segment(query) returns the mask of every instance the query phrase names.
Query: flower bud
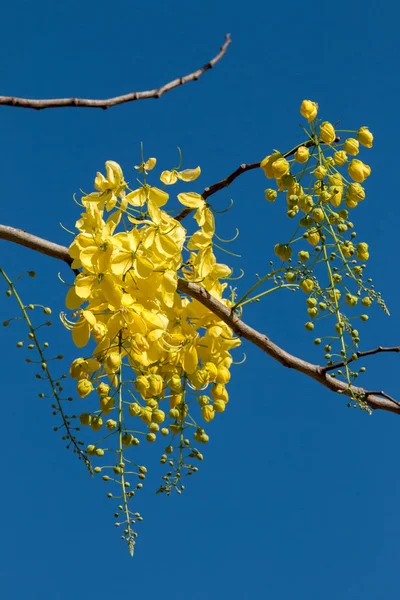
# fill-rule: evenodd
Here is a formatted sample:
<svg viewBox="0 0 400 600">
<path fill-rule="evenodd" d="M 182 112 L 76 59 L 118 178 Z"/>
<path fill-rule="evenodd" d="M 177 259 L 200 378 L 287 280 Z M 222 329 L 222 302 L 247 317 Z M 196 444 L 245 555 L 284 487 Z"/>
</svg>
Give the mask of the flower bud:
<svg viewBox="0 0 400 600">
<path fill-rule="evenodd" d="M 292 254 L 292 250 L 289 245 L 285 244 L 276 244 L 274 248 L 275 253 L 280 259 L 284 261 L 288 260 L 291 256 Z"/>
<path fill-rule="evenodd" d="M 312 212 L 312 216 L 315 222 L 316 221 L 318 223 L 322 222 L 324 219 L 325 218 L 323 210 L 320 208 L 315 208 Z"/>
<path fill-rule="evenodd" d="M 361 261 L 365 261 L 369 259 L 368 246 L 368 244 L 362 242 L 357 245 L 356 254 L 357 258 Z"/>
<path fill-rule="evenodd" d="M 208 396 L 204 395 L 200 395 L 199 397 L 198 395 L 198 402 L 201 408 L 202 407 L 203 407 L 210 403 L 210 399 Z"/>
<path fill-rule="evenodd" d="M 212 387 L 211 391 L 211 395 L 214 400 L 222 400 L 227 403 L 229 399 L 228 393 L 224 385 L 220 383 L 217 383 Z"/>
<path fill-rule="evenodd" d="M 207 422 L 209 422 L 214 419 L 215 415 L 214 409 L 212 405 L 207 405 L 202 407 L 201 411 L 203 419 Z"/>
<path fill-rule="evenodd" d="M 357 159 L 353 159 L 348 166 L 348 171 L 353 180 L 359 183 L 361 183 L 369 176 L 371 172 L 371 168 L 367 165 L 366 165 L 361 161 Z"/>
<path fill-rule="evenodd" d="M 299 163 L 306 163 L 309 158 L 309 149 L 305 146 L 300 146 L 297 150 L 294 155 L 295 160 Z"/>
<path fill-rule="evenodd" d="M 345 140 L 344 147 L 344 151 L 348 154 L 352 156 L 356 156 L 359 152 L 359 143 L 357 139 L 353 138 L 349 138 Z"/>
<path fill-rule="evenodd" d="M 373 135 L 365 125 L 358 130 L 357 134 L 357 138 L 360 143 L 364 146 L 368 148 L 372 148 L 373 144 Z"/>
<path fill-rule="evenodd" d="M 82 379 L 78 382 L 77 387 L 77 392 L 80 397 L 83 398 L 89 395 L 93 390 L 93 386 L 91 382 L 87 379 Z"/>
<path fill-rule="evenodd" d="M 286 272 L 284 276 L 286 280 L 288 283 L 292 283 L 296 281 L 297 280 L 297 276 L 295 272 L 289 271 L 287 272 Z"/>
<path fill-rule="evenodd" d="M 323 122 L 321 125 L 320 130 L 320 134 L 319 134 L 322 141 L 328 144 L 330 144 L 334 142 L 336 138 L 336 134 L 334 128 L 332 124 L 328 122 Z"/>
<path fill-rule="evenodd" d="M 263 170 L 266 177 L 270 179 L 274 178 L 274 173 L 272 167 L 273 163 L 279 158 L 282 156 L 279 152 L 275 152 L 274 154 L 266 156 L 262 161 L 261 160 L 260 166 Z"/>
<path fill-rule="evenodd" d="M 214 363 L 210 362 L 206 362 L 204 365 L 204 369 L 208 371 L 209 373 L 209 381 L 213 382 L 214 381 L 215 381 L 217 374 L 217 367 Z"/>
<path fill-rule="evenodd" d="M 112 419 L 108 419 L 106 422 L 106 425 L 107 429 L 112 430 L 113 430 L 117 427 L 117 423 L 116 421 Z"/>
<path fill-rule="evenodd" d="M 274 203 L 277 198 L 277 191 L 269 188 L 265 190 L 265 199 L 272 203 L 273 201 Z"/>
<path fill-rule="evenodd" d="M 97 387 L 96 389 L 97 393 L 101 396 L 106 396 L 108 395 L 110 390 L 110 386 L 102 382 L 100 382 Z"/>
<path fill-rule="evenodd" d="M 306 262 L 308 261 L 310 257 L 309 252 L 305 251 L 299 251 L 298 255 L 298 259 L 302 262 Z"/>
<path fill-rule="evenodd" d="M 347 305 L 353 307 L 357 305 L 358 299 L 357 297 L 349 293 L 347 293 L 345 299 Z"/>
<path fill-rule="evenodd" d="M 300 287 L 304 293 L 310 294 L 314 287 L 314 282 L 310 279 L 306 278 L 308 279 L 304 279 L 300 284 Z"/>
<path fill-rule="evenodd" d="M 92 430 L 96 432 L 100 430 L 103 424 L 103 420 L 101 417 L 97 416 L 93 416 L 91 420 L 90 426 Z"/>
<path fill-rule="evenodd" d="M 161 409 L 157 409 L 153 411 L 152 418 L 153 422 L 157 424 L 162 423 L 165 419 L 165 415 L 164 411 L 160 410 Z"/>
<path fill-rule="evenodd" d="M 108 415 L 114 407 L 115 403 L 115 401 L 113 397 L 109 396 L 102 396 L 100 399 L 100 407 L 104 415 Z"/>
<path fill-rule="evenodd" d="M 80 423 L 84 426 L 86 426 L 90 424 L 91 420 L 91 415 L 87 413 L 82 413 L 79 418 Z"/>
<path fill-rule="evenodd" d="M 338 166 L 343 166 L 347 161 L 348 160 L 347 155 L 345 151 L 336 151 L 333 156 L 335 164 Z"/>
<path fill-rule="evenodd" d="M 310 100 L 303 100 L 303 101 L 300 108 L 300 114 L 310 122 L 314 120 L 317 115 L 318 111 L 318 104 Z"/>
<path fill-rule="evenodd" d="M 308 231 L 308 235 L 307 240 L 311 245 L 316 246 L 318 243 L 320 239 L 320 235 L 317 229 L 315 228 L 313 228 Z"/>
<path fill-rule="evenodd" d="M 152 419 L 152 409 L 146 406 L 146 407 L 143 408 L 140 415 L 141 420 L 145 423 L 149 425 L 151 423 Z"/>
<path fill-rule="evenodd" d="M 181 394 L 175 394 L 171 396 L 169 400 L 169 404 L 171 409 L 174 408 L 181 403 L 183 399 L 183 395 Z"/>
<path fill-rule="evenodd" d="M 302 211 L 306 213 L 310 212 L 314 204 L 313 199 L 311 195 L 303 195 L 302 197 L 301 195 L 299 202 L 299 206 Z"/>
<path fill-rule="evenodd" d="M 215 402 L 214 400 L 213 407 L 215 412 L 219 412 L 220 413 L 225 411 L 226 407 L 226 403 L 222 400 L 216 400 Z"/>
<path fill-rule="evenodd" d="M 321 181 L 324 179 L 327 174 L 327 169 L 324 167 L 320 165 L 315 169 L 313 173 L 316 178 Z"/>
<path fill-rule="evenodd" d="M 348 185 L 346 192 L 346 198 L 347 198 L 358 203 L 360 201 L 364 200 L 365 198 L 365 191 L 363 187 L 358 183 L 352 183 Z"/>
<path fill-rule="evenodd" d="M 368 307 L 372 304 L 373 300 L 369 297 L 363 297 L 361 301 L 362 305 Z"/>
<path fill-rule="evenodd" d="M 228 383 L 231 377 L 230 370 L 225 367 L 222 366 L 218 368 L 218 371 L 216 381 L 218 383 L 224 384 Z"/>
<path fill-rule="evenodd" d="M 288 162 L 285 158 L 281 157 L 276 160 L 272 163 L 272 168 L 273 174 L 276 179 L 280 179 L 281 178 L 289 172 L 290 168 L 290 166 Z"/>
<path fill-rule="evenodd" d="M 117 352 L 110 352 L 107 357 L 105 361 L 106 368 L 111 372 L 115 372 L 119 370 L 121 363 L 121 357 L 119 353 Z"/>
<path fill-rule="evenodd" d="M 141 407 L 138 403 L 134 402 L 135 403 L 131 403 L 129 407 L 129 412 L 131 417 L 140 416 L 142 412 L 142 408 Z"/>
</svg>

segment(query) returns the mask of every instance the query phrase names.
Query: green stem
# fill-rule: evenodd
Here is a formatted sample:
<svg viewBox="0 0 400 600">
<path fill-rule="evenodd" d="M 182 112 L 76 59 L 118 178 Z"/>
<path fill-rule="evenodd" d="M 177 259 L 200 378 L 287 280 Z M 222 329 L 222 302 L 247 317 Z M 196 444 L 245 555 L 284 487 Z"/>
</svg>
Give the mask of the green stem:
<svg viewBox="0 0 400 600">
<path fill-rule="evenodd" d="M 91 475 L 93 475 L 93 470 L 89 459 L 84 451 L 79 446 L 74 435 L 72 435 L 71 429 L 67 418 L 62 408 L 61 399 L 59 395 L 54 381 L 47 366 L 47 362 L 35 332 L 35 328 L 31 322 L 25 307 L 12 282 L 2 268 L 0 268 L 0 273 L 7 283 L 13 295 L 17 302 L 29 329 L 31 338 L 35 344 L 40 357 L 42 368 L 51 386 L 57 405 L 57 409 L 61 417 L 69 440 L 78 456 L 83 460 Z"/>
</svg>

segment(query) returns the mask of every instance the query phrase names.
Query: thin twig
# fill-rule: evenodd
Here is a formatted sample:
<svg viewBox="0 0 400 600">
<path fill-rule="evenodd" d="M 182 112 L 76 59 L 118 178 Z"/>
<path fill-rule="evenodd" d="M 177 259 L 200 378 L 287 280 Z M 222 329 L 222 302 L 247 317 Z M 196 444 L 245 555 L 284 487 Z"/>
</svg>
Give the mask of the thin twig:
<svg viewBox="0 0 400 600">
<path fill-rule="evenodd" d="M 203 74 L 214 66 L 225 54 L 228 47 L 231 42 L 230 34 L 226 34 L 224 43 L 221 47 L 219 53 L 201 68 L 185 76 L 176 79 L 158 88 L 146 91 L 134 92 L 106 99 L 86 99 L 73 97 L 71 98 L 46 99 L 33 99 L 10 96 L 0 96 L 0 105 L 34 109 L 39 110 L 50 108 L 73 107 L 99 108 L 104 110 L 117 105 L 134 101 L 153 98 L 157 99 L 167 92 L 189 82 L 198 80 Z"/>
<path fill-rule="evenodd" d="M 381 392 L 377 394 L 355 386 L 351 386 L 351 391 L 346 383 L 330 376 L 321 366 L 314 364 L 292 355 L 274 343 L 264 334 L 251 327 L 238 318 L 234 312 L 220 301 L 212 296 L 205 288 L 182 279 L 178 279 L 178 290 L 182 293 L 186 294 L 195 299 L 211 311 L 223 321 L 240 337 L 246 339 L 257 346 L 264 352 L 284 366 L 302 373 L 314 379 L 324 386 L 331 390 L 351 397 L 355 395 L 364 399 L 371 409 L 379 409 L 400 414 L 400 403 Z M 5 239 L 30 248 L 46 255 L 62 260 L 71 266 L 71 258 L 66 247 L 60 245 L 27 233 L 21 230 L 6 226 L 0 224 L 0 239 Z"/>
<path fill-rule="evenodd" d="M 216 183 L 215 183 L 210 186 L 206 187 L 201 195 L 205 200 L 212 195 L 227 187 L 237 178 L 245 172 L 259 168 L 261 163 L 256 161 L 255 163 L 241 164 L 238 168 L 225 178 Z M 311 139 L 297 145 L 287 152 L 282 155 L 283 158 L 287 158 L 295 154 L 299 147 L 304 146 L 309 148 L 315 146 L 315 141 Z M 181 221 L 194 211 L 194 209 L 185 208 L 178 215 L 174 217 L 176 220 Z M 338 143 L 341 138 L 337 137 L 333 143 Z"/>
<path fill-rule="evenodd" d="M 359 351 L 355 352 L 356 358 L 351 357 L 345 361 L 341 361 L 331 365 L 324 366 L 323 369 L 324 372 L 335 370 L 353 362 L 359 358 L 361 358 L 379 353 L 392 352 L 400 352 L 400 346 L 390 347 L 384 347 L 380 346 L 374 349 L 366 351 Z"/>
</svg>

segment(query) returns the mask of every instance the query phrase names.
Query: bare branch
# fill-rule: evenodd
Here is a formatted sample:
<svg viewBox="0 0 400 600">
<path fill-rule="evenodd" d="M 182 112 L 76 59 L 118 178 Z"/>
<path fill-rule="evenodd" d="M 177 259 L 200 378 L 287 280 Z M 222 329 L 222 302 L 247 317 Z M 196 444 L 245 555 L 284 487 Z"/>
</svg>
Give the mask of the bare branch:
<svg viewBox="0 0 400 600">
<path fill-rule="evenodd" d="M 233 311 L 211 295 L 207 290 L 196 284 L 179 278 L 178 283 L 179 291 L 188 295 L 206 307 L 222 320 L 240 337 L 246 339 L 257 346 L 264 352 L 284 366 L 300 372 L 312 378 L 332 391 L 346 395 L 351 397 L 351 393 L 347 384 L 334 378 L 325 372 L 325 368 L 292 355 L 281 348 L 273 342 L 264 334 L 251 327 L 238 318 Z M 22 245 L 44 254 L 61 260 L 71 265 L 71 259 L 68 252 L 68 248 L 30 234 L 24 231 L 0 224 L 0 238 Z M 400 403 L 383 392 L 371 392 L 360 387 L 352 386 L 351 391 L 364 399 L 372 409 L 379 409 L 400 414 Z M 366 355 L 376 353 L 372 351 L 366 351 Z"/>
<path fill-rule="evenodd" d="M 341 361 L 334 364 L 323 367 L 324 372 L 335 370 L 353 362 L 359 358 L 365 357 L 379 353 L 392 352 L 400 352 L 400 346 L 390 347 L 384 347 L 380 346 L 374 349 L 366 351 L 359 351 L 355 352 L 356 358 L 351 357 L 346 361 Z M 383 395 L 383 392 L 380 393 Z"/>
<path fill-rule="evenodd" d="M 242 164 L 234 171 L 225 178 L 216 183 L 215 183 L 210 186 L 206 187 L 201 195 L 205 200 L 212 195 L 227 187 L 236 179 L 245 172 L 259 168 L 261 163 L 259 161 L 254 163 Z M 309 148 L 316 146 L 314 140 L 310 139 L 301 143 L 282 155 L 282 157 L 287 158 L 295 153 L 299 147 L 304 146 Z M 181 211 L 178 215 L 174 217 L 176 220 L 181 221 L 195 210 L 188 208 Z M 341 139 L 340 137 L 336 137 L 333 143 L 338 143 Z"/>
<path fill-rule="evenodd" d="M 71 107 L 76 107 L 99 108 L 104 110 L 114 106 L 134 101 L 153 98 L 157 99 L 167 92 L 173 89 L 190 82 L 198 80 L 203 74 L 214 66 L 225 54 L 228 47 L 231 42 L 230 34 L 226 34 L 224 43 L 221 47 L 219 53 L 201 68 L 185 76 L 176 79 L 158 88 L 146 91 L 134 92 L 106 99 L 87 99 L 72 97 L 74 98 L 44 99 L 33 99 L 8 96 L 0 96 L 0 105 L 27 108 L 39 110 L 50 108 Z"/>
</svg>

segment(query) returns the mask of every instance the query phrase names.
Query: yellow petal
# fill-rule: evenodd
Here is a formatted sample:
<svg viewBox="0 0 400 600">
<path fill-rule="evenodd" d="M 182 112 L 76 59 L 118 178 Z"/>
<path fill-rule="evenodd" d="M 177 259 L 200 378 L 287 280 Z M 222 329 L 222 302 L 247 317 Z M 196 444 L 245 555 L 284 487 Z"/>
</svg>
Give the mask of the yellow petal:
<svg viewBox="0 0 400 600">
<path fill-rule="evenodd" d="M 130 204 L 137 207 L 140 207 L 144 205 L 147 199 L 147 190 L 145 186 L 143 186 L 143 187 L 133 191 L 126 195 L 125 200 Z"/>
<path fill-rule="evenodd" d="M 199 208 L 204 205 L 205 201 L 200 194 L 192 192 L 184 193 L 178 194 L 178 199 L 180 203 L 189 208 L 195 209 Z"/>
<path fill-rule="evenodd" d="M 155 203 L 158 207 L 164 206 L 167 202 L 169 198 L 169 194 L 155 187 L 150 187 L 149 192 L 149 199 Z"/>
<path fill-rule="evenodd" d="M 76 295 L 80 298 L 84 299 L 89 298 L 93 287 L 96 281 L 96 277 L 92 275 L 84 276 L 86 275 L 78 275 L 75 281 L 75 289 Z"/>
<path fill-rule="evenodd" d="M 115 308 L 119 308 L 121 306 L 121 302 L 123 293 L 119 285 L 117 285 L 113 278 L 109 275 L 105 275 L 101 281 L 99 286 L 107 302 Z"/>
<path fill-rule="evenodd" d="M 150 158 L 143 164 L 144 169 L 149 171 L 153 169 L 155 166 L 157 161 L 156 158 Z"/>
<path fill-rule="evenodd" d="M 122 252 L 115 255 L 112 259 L 110 269 L 113 274 L 117 275 L 121 275 L 125 273 L 132 267 L 134 262 L 133 258 L 132 253 Z"/>
<path fill-rule="evenodd" d="M 196 348 L 194 344 L 190 344 L 183 352 L 183 357 L 182 364 L 183 368 L 186 373 L 190 374 L 194 373 L 197 368 L 198 361 L 198 357 Z"/>
<path fill-rule="evenodd" d="M 93 327 L 96 323 L 97 321 L 94 315 L 91 311 L 87 310 L 83 310 L 82 313 L 83 316 L 88 323 Z"/>
<path fill-rule="evenodd" d="M 177 173 L 175 170 L 171 171 L 166 170 L 164 171 L 163 171 L 160 177 L 160 180 L 166 185 L 171 185 L 176 183 L 178 179 Z"/>
<path fill-rule="evenodd" d="M 134 270 L 136 275 L 141 278 L 147 278 L 152 272 L 154 267 L 151 261 L 145 257 L 140 255 L 136 255 L 136 258 L 134 264 Z"/>
<path fill-rule="evenodd" d="M 75 288 L 73 285 L 72 287 L 70 287 L 67 293 L 65 303 L 66 303 L 66 307 L 70 310 L 74 310 L 78 308 L 79 308 L 83 301 L 83 299 L 79 297 L 76 293 Z"/>
<path fill-rule="evenodd" d="M 79 348 L 84 347 L 88 343 L 90 335 L 90 327 L 87 321 L 85 319 L 82 324 L 81 320 L 77 325 L 73 327 L 72 332 L 72 338 L 75 345 Z"/>
<path fill-rule="evenodd" d="M 201 170 L 199 166 L 197 168 L 184 170 L 178 173 L 177 174 L 178 178 L 183 181 L 188 182 L 193 181 L 199 177 L 201 173 Z"/>
<path fill-rule="evenodd" d="M 160 224 L 161 220 L 161 211 L 159 207 L 151 200 L 149 200 L 147 206 L 148 213 L 151 219 L 156 225 Z"/>
</svg>

